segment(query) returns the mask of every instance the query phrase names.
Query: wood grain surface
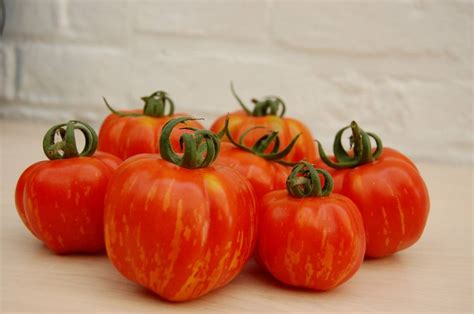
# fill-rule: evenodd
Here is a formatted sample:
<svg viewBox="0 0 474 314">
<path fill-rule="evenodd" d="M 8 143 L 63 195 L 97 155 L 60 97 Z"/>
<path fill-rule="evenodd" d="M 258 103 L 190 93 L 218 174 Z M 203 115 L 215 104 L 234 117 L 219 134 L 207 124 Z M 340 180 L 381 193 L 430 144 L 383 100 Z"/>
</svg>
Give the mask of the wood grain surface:
<svg viewBox="0 0 474 314">
<path fill-rule="evenodd" d="M 1 158 L 1 312 L 27 311 L 32 312 L 67 312 L 71 311 L 88 312 L 139 312 L 143 311 L 164 312 L 238 312 L 242 311 L 269 312 L 285 311 L 292 312 L 390 311 L 403 312 L 425 311 L 432 312 L 472 312 L 473 300 L 472 282 L 473 266 L 472 262 L 473 186 L 473 168 L 468 166 L 421 163 L 419 168 L 428 186 L 431 198 L 431 210 L 426 229 L 422 238 L 415 246 L 388 258 L 365 261 L 360 270 L 349 282 L 334 290 L 322 293 L 290 288 L 280 284 L 251 261 L 240 275 L 230 284 L 195 301 L 184 303 L 169 303 L 122 277 L 112 266 L 105 255 L 80 255 L 58 256 L 51 253 L 27 231 L 16 214 L 13 197 L 16 181 L 23 170 L 32 163 L 44 159 L 40 142 L 49 125 L 0 120 Z"/>
</svg>

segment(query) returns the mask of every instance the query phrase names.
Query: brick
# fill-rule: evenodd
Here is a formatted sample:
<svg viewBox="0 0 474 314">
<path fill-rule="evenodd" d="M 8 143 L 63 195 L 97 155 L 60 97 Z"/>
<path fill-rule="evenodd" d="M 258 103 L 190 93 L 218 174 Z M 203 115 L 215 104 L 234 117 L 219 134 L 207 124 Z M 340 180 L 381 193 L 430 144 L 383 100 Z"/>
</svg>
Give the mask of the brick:
<svg viewBox="0 0 474 314">
<path fill-rule="evenodd" d="M 410 58 L 429 58 L 441 60 L 458 60 L 468 63 L 471 57 L 473 2 L 449 1 L 336 1 L 302 2 L 275 1 L 270 10 L 272 38 L 278 43 L 288 47 L 326 54 L 338 54 L 356 57 L 366 56 L 377 58 L 387 56 L 404 56 Z"/>
<path fill-rule="evenodd" d="M 229 1 L 207 0 L 205 1 L 148 1 L 138 4 L 135 22 L 135 27 L 139 32 L 182 36 L 195 36 L 204 37 L 213 36 L 246 40 L 257 40 L 265 38 L 265 13 L 266 5 L 264 1 Z"/>
<path fill-rule="evenodd" d="M 15 53 L 14 48 L 10 45 L 0 43 L 0 99 L 9 100 L 13 99 L 15 92 L 16 64 Z"/>
<path fill-rule="evenodd" d="M 59 45 L 25 44 L 19 48 L 19 63 L 18 96 L 20 100 L 40 104 L 70 105 L 81 106 L 93 106 L 102 103 L 102 96 L 113 95 L 115 100 L 123 100 L 128 99 L 128 65 L 126 57 L 123 53 L 114 49 Z"/>
<path fill-rule="evenodd" d="M 6 16 L 4 32 L 4 37 L 25 36 L 47 36 L 53 34 L 57 31 L 58 12 L 57 7 L 57 1 L 53 0 L 44 0 L 40 1 L 34 0 L 5 0 L 5 8 Z"/>
<path fill-rule="evenodd" d="M 79 41 L 86 42 L 116 43 L 127 42 L 131 33 L 131 19 L 130 15 L 132 7 L 129 1 L 123 0 L 102 1 L 94 0 L 70 0 L 67 6 L 67 14 L 70 31 L 69 36 Z"/>
</svg>

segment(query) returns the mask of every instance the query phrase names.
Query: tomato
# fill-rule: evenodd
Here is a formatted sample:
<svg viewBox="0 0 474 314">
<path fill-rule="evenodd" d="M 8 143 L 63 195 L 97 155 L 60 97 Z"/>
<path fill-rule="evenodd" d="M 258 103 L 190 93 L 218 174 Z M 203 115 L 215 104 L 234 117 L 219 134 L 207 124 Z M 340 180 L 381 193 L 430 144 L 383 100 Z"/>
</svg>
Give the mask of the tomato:
<svg viewBox="0 0 474 314">
<path fill-rule="evenodd" d="M 174 113 L 174 103 L 165 92 L 159 91 L 141 99 L 145 102 L 144 110 L 117 111 L 111 108 L 104 98 L 107 107 L 113 112 L 107 116 L 102 125 L 99 134 L 99 150 L 113 154 L 125 160 L 131 156 L 142 153 L 159 153 L 158 141 L 163 125 L 171 119 L 183 116 L 187 114 Z M 179 139 L 182 134 L 189 132 L 188 130 L 176 129 L 171 136 L 172 144 L 175 150 L 180 150 Z M 193 120 L 188 122 L 189 126 L 202 129 L 203 127 L 199 122 Z M 169 103 L 170 109 L 169 114 L 165 114 L 165 105 Z"/>
<path fill-rule="evenodd" d="M 252 100 L 255 105 L 253 112 L 247 108 L 235 92 L 231 84 L 231 91 L 243 109 L 229 114 L 230 118 L 229 130 L 231 135 L 236 139 L 242 136 L 246 130 L 257 125 L 278 132 L 282 145 L 285 146 L 289 145 L 293 138 L 299 134 L 300 136 L 293 149 L 284 159 L 291 162 L 296 162 L 304 159 L 310 161 L 317 159 L 318 155 L 316 149 L 313 137 L 309 129 L 301 122 L 295 119 L 284 117 L 285 109 L 285 104 L 279 97 L 267 97 L 262 100 Z M 251 136 L 246 137 L 244 144 L 248 146 L 252 146 L 260 138 L 265 134 L 264 128 L 253 132 Z M 219 118 L 214 122 L 210 129 L 215 132 L 221 130 L 224 126 L 227 115 Z M 228 137 L 224 136 L 223 141 L 229 141 Z M 278 113 L 280 107 L 282 108 L 280 113 Z"/>
<path fill-rule="evenodd" d="M 184 153 L 181 157 L 173 151 L 169 137 L 175 126 L 192 118 L 171 119 L 164 127 L 160 139 L 161 158 L 158 154 L 143 154 L 132 157 L 119 167 L 110 183 L 105 202 L 105 236 L 107 252 L 114 266 L 127 278 L 151 290 L 163 298 L 172 301 L 184 301 L 196 298 L 225 285 L 237 275 L 249 258 L 254 248 L 256 239 L 256 212 L 255 197 L 248 181 L 231 167 L 211 163 L 216 159 L 220 144 L 216 135 L 207 130 L 196 130 L 191 134 L 184 134 L 182 138 Z"/>
<path fill-rule="evenodd" d="M 259 217 L 259 230 L 258 252 L 260 261 L 267 270 L 277 279 L 289 285 L 317 290 L 329 290 L 343 283 L 353 276 L 360 267 L 364 257 L 365 247 L 365 236 L 362 218 L 355 204 L 347 197 L 337 194 L 331 193 L 332 185 L 332 180 L 329 174 L 321 169 L 315 169 L 310 163 L 302 162 L 295 166 L 287 182 L 287 190 L 279 190 L 268 193 L 263 199 L 261 213 Z M 325 177 L 325 185 L 321 187 L 319 173 Z"/>
<path fill-rule="evenodd" d="M 330 167 L 335 168 L 330 170 L 335 182 L 334 191 L 352 199 L 359 209 L 363 217 L 366 231 L 367 247 L 366 256 L 371 257 L 380 257 L 387 256 L 411 246 L 421 237 L 428 217 L 430 204 L 428 190 L 419 172 L 413 162 L 400 152 L 390 148 L 383 148 L 381 139 L 374 134 L 362 131 L 356 123 L 352 121 L 351 126 L 341 129 L 336 136 L 335 143 L 335 157 L 327 157 L 320 144 L 320 151 L 321 159 Z M 352 153 L 347 153 L 340 143 L 342 133 L 350 127 L 353 133 L 352 138 L 354 149 Z M 374 138 L 377 145 L 375 151 L 371 146 L 370 137 Z"/>
<path fill-rule="evenodd" d="M 97 136 L 92 128 L 84 123 L 76 121 L 69 121 L 68 123 L 56 125 L 47 132 L 44 139 L 44 149 L 49 161 L 41 161 L 30 166 L 21 175 L 16 186 L 15 197 L 17 211 L 25 226 L 53 252 L 60 254 L 83 252 L 89 253 L 104 250 L 103 221 L 104 200 L 108 182 L 114 170 L 122 162 L 118 157 L 102 152 L 94 152 L 97 145 Z M 86 138 L 86 146 L 80 155 L 75 144 L 74 132 L 75 128 L 82 131 Z M 63 140 L 54 144 L 55 138 L 58 134 Z"/>
</svg>

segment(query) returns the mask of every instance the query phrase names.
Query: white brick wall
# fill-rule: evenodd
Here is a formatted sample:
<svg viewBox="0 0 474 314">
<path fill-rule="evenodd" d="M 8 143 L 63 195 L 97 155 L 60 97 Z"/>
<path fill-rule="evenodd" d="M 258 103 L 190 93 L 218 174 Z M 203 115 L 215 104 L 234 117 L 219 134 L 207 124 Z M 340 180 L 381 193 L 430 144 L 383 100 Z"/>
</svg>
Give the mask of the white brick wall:
<svg viewBox="0 0 474 314">
<path fill-rule="evenodd" d="M 168 90 L 181 110 L 207 118 L 208 125 L 219 115 L 238 108 L 229 91 L 229 81 L 233 80 L 244 99 L 272 94 L 280 95 L 288 104 L 288 115 L 299 118 L 311 127 L 315 135 L 329 147 L 337 129 L 355 119 L 368 130 L 379 133 L 386 145 L 398 148 L 418 160 L 473 162 L 473 33 L 474 6 L 472 1 L 403 1 L 347 0 L 325 1 L 277 1 L 209 0 L 187 1 L 103 0 L 5 0 L 7 18 L 4 33 L 0 40 L 0 117 L 7 118 L 23 117 L 56 120 L 73 117 L 88 120 L 98 126 L 106 111 L 101 100 L 102 94 L 121 107 L 142 106 L 139 97 L 158 89 Z"/>
</svg>

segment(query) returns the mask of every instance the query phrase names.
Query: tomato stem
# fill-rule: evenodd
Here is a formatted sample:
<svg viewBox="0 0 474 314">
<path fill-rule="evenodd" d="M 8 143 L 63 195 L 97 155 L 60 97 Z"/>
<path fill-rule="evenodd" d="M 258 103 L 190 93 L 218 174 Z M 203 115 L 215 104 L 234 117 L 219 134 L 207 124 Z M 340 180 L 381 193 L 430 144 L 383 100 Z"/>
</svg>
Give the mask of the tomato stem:
<svg viewBox="0 0 474 314">
<path fill-rule="evenodd" d="M 318 169 L 308 162 L 304 161 L 301 161 L 293 167 L 292 171 L 288 177 L 286 183 L 288 193 L 294 197 L 298 198 L 311 197 L 321 197 L 328 196 L 333 191 L 333 180 L 330 174 L 326 171 L 322 169 Z M 324 177 L 324 186 L 321 186 L 320 174 Z"/>
<path fill-rule="evenodd" d="M 50 128 L 46 133 L 43 139 L 43 150 L 48 159 L 52 160 L 59 159 L 63 159 L 93 155 L 97 147 L 98 140 L 97 135 L 93 128 L 84 122 L 73 120 L 71 120 L 66 123 L 57 124 Z M 77 147 L 75 135 L 75 130 L 79 130 L 85 137 L 85 145 L 83 151 L 79 154 Z M 57 135 L 62 140 L 56 142 Z"/>
<path fill-rule="evenodd" d="M 192 169 L 208 167 L 217 157 L 220 149 L 220 140 L 215 134 L 207 130 L 203 130 L 187 127 L 183 128 L 194 132 L 192 133 L 185 133 L 180 138 L 180 146 L 184 151 L 182 155 L 180 156 L 173 150 L 170 139 L 172 131 L 177 125 L 190 120 L 202 120 L 189 117 L 182 117 L 170 120 L 163 126 L 159 142 L 160 152 L 163 159 L 182 167 Z"/>
<path fill-rule="evenodd" d="M 140 97 L 145 103 L 143 110 L 143 113 L 129 113 L 116 110 L 110 105 L 104 97 L 102 97 L 108 109 L 114 114 L 123 117 L 131 117 L 142 116 L 159 117 L 172 116 L 174 113 L 175 107 L 174 103 L 167 93 L 163 91 L 157 91 L 148 96 Z M 168 113 L 165 112 L 167 104 L 169 105 Z"/>
<path fill-rule="evenodd" d="M 381 139 L 376 134 L 363 131 L 354 120 L 350 125 L 343 128 L 338 131 L 334 139 L 333 148 L 334 154 L 336 161 L 329 159 L 319 141 L 317 140 L 320 157 L 324 163 L 331 167 L 336 169 L 351 168 L 372 162 L 379 158 L 383 150 L 383 145 Z M 351 148 L 353 149 L 353 154 L 349 154 L 349 152 L 345 150 L 342 144 L 342 135 L 350 127 L 352 134 L 349 139 Z M 372 151 L 372 146 L 370 138 L 374 139 L 376 146 L 375 151 Z"/>
<path fill-rule="evenodd" d="M 220 139 L 222 139 L 226 134 L 226 132 L 229 126 L 229 114 L 227 114 L 225 122 L 223 127 L 217 134 L 216 132 L 216 136 Z"/>
<path fill-rule="evenodd" d="M 244 111 L 250 116 L 260 117 L 272 115 L 275 116 L 283 117 L 286 111 L 286 106 L 283 100 L 276 96 L 266 96 L 261 100 L 253 99 L 251 100 L 254 105 L 254 109 L 250 110 L 243 102 L 240 97 L 236 94 L 232 81 L 229 87 L 231 87 L 231 91 L 233 95 L 236 99 Z"/>
<path fill-rule="evenodd" d="M 278 136 L 278 131 L 274 131 L 272 130 L 257 140 L 253 146 L 254 147 L 245 146 L 244 141 L 245 137 L 251 132 L 257 129 L 262 129 L 266 127 L 260 126 L 255 126 L 247 129 L 243 132 L 238 141 L 233 138 L 228 127 L 225 130 L 225 134 L 231 143 L 235 146 L 245 151 L 249 152 L 265 159 L 274 161 L 288 165 L 294 165 L 294 163 L 289 163 L 282 160 L 284 158 L 290 153 L 299 138 L 302 134 L 299 134 L 293 138 L 293 140 L 283 150 L 279 151 L 280 145 L 280 140 Z M 273 146 L 274 145 L 270 153 L 264 153 L 273 142 Z M 227 127 L 228 125 L 229 116 L 226 120 Z"/>
</svg>

